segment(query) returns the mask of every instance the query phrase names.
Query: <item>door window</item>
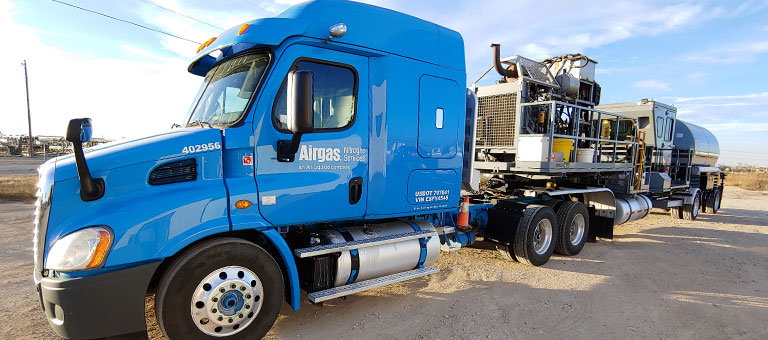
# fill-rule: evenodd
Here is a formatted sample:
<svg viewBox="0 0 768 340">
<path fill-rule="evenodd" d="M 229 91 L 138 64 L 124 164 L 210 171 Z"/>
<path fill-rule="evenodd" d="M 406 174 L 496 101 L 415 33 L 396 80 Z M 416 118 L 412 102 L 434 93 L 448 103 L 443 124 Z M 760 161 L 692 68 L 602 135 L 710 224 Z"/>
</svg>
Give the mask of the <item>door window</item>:
<svg viewBox="0 0 768 340">
<path fill-rule="evenodd" d="M 667 118 L 666 120 L 665 133 L 665 141 L 672 141 L 673 137 L 674 124 L 674 120 L 671 118 Z"/>
<path fill-rule="evenodd" d="M 300 61 L 293 66 L 292 70 L 312 71 L 313 75 L 314 117 L 314 127 L 316 132 L 344 130 L 354 122 L 356 113 L 357 77 L 354 71 L 349 67 L 310 61 Z M 286 101 L 287 95 L 286 80 L 284 80 L 273 110 L 273 123 L 278 130 L 288 133 L 287 120 L 287 105 Z"/>
<path fill-rule="evenodd" d="M 658 138 L 662 138 L 664 129 L 664 118 L 662 117 L 657 117 L 656 120 L 656 127 L 655 125 L 656 131 L 656 135 Z"/>
</svg>

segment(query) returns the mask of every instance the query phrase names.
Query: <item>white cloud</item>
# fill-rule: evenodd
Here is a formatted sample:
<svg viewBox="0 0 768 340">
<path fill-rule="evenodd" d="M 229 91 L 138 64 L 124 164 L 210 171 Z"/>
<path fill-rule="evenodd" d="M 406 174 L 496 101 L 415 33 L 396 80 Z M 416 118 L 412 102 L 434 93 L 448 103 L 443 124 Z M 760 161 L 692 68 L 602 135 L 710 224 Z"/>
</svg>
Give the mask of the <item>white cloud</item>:
<svg viewBox="0 0 768 340">
<path fill-rule="evenodd" d="M 91 117 L 94 121 L 94 136 L 116 138 L 138 136 L 165 130 L 184 115 L 201 79 L 186 73 L 186 60 L 162 57 L 134 46 L 122 46 L 130 54 L 113 58 L 94 57 L 89 55 L 61 50 L 45 44 L 37 38 L 36 31 L 29 27 L 15 23 L 13 6 L 7 1 L 0 0 L 0 31 L 13 33 L 6 36 L 3 44 L 16 47 L 4 50 L 0 55 L 0 71 L 4 76 L 4 81 L 0 83 L 0 91 L 3 95 L 2 124 L 0 131 L 6 134 L 26 133 L 27 127 L 23 69 L 18 64 L 23 59 L 28 59 L 33 134 L 63 136 L 68 119 L 80 117 Z M 144 56 L 147 61 L 138 61 L 129 57 L 136 55 Z"/>
<path fill-rule="evenodd" d="M 735 100 L 750 99 L 757 99 L 764 98 L 768 99 L 768 92 L 759 92 L 761 93 L 756 93 L 736 95 L 712 96 L 690 97 L 677 97 L 673 100 L 678 103 L 689 102 L 718 102 Z"/>
<path fill-rule="evenodd" d="M 652 79 L 648 80 L 637 81 L 633 83 L 633 87 L 643 89 L 648 89 L 666 91 L 671 91 L 668 83 L 659 80 Z"/>
<path fill-rule="evenodd" d="M 741 63 L 749 63 L 754 61 L 762 54 L 768 52 L 768 40 L 762 41 L 748 41 L 736 43 L 729 43 L 698 51 L 687 55 L 682 58 L 685 61 L 690 61 L 710 63 L 728 64 Z"/>
<path fill-rule="evenodd" d="M 147 50 L 132 46 L 128 45 L 121 45 L 122 48 L 127 51 L 136 55 L 141 56 L 160 61 L 170 63 L 174 63 L 185 62 L 180 59 L 160 56 Z"/>
<path fill-rule="evenodd" d="M 518 54 L 537 60 L 565 53 L 580 53 L 587 49 L 600 47 L 615 42 L 638 36 L 651 36 L 696 25 L 702 25 L 728 12 L 704 3 L 690 2 L 671 4 L 664 2 L 646 2 L 630 0 L 598 0 L 585 2 L 575 5 L 572 1 L 560 0 L 549 1 L 544 9 L 538 0 L 519 0 L 512 3 L 506 0 L 471 1 L 457 2 L 447 5 L 430 2 L 389 0 L 385 1 L 372 1 L 379 5 L 407 13 L 459 31 L 465 39 L 468 77 L 471 81 L 491 65 L 491 43 L 501 43 L 503 56 Z"/>
<path fill-rule="evenodd" d="M 758 157 L 753 154 L 738 151 L 753 151 L 757 148 L 763 148 L 768 147 L 763 139 L 768 133 L 768 91 L 735 95 L 684 97 L 667 98 L 678 107 L 677 114 L 680 119 L 693 122 L 712 131 L 719 140 L 721 151 L 721 163 L 728 164 L 736 164 L 742 162 L 764 166 L 768 166 L 768 159 Z"/>
</svg>

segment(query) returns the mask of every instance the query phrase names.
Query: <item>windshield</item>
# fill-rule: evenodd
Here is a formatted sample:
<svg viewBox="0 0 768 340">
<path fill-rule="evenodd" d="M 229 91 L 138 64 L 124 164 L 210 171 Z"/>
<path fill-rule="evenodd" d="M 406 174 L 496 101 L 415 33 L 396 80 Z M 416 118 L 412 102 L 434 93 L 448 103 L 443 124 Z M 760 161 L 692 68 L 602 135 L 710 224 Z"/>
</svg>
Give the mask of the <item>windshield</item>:
<svg viewBox="0 0 768 340">
<path fill-rule="evenodd" d="M 251 54 L 225 61 L 211 69 L 207 74 L 186 121 L 186 126 L 192 126 L 196 125 L 208 127 L 229 126 L 239 121 L 243 115 L 247 105 L 261 78 L 269 62 L 269 56 L 265 54 Z"/>
</svg>

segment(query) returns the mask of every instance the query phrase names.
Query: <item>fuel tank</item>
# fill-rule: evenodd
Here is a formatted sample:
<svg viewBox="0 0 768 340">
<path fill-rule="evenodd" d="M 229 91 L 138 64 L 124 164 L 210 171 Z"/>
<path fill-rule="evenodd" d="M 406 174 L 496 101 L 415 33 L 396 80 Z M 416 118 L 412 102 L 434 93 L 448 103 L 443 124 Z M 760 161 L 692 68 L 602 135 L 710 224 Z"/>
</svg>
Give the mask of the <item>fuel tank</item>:
<svg viewBox="0 0 768 340">
<path fill-rule="evenodd" d="M 674 142 L 675 148 L 683 150 L 693 150 L 693 154 L 692 165 L 698 165 L 715 166 L 719 157 L 719 144 L 717 139 L 709 130 L 694 124 L 680 120 L 678 120 L 675 129 L 675 135 Z"/>
<path fill-rule="evenodd" d="M 616 202 L 616 211 L 614 224 L 617 225 L 643 218 L 649 215 L 652 209 L 652 201 L 647 197 L 643 195 L 636 195 L 634 196 L 618 196 L 615 198 Z"/>
<path fill-rule="evenodd" d="M 355 282 L 370 279 L 414 269 L 418 265 L 422 251 L 419 239 L 405 241 L 357 249 L 357 259 L 354 259 L 354 250 L 348 251 L 343 251 L 337 259 L 336 268 L 335 287 L 351 283 L 349 278 L 354 277 Z M 407 222 L 401 221 L 344 228 L 351 240 L 347 240 L 340 230 L 330 229 L 317 232 L 323 244 L 341 243 L 369 238 L 387 236 L 414 232 L 415 228 L 410 223 L 414 224 L 421 230 L 435 231 L 434 225 L 426 221 L 416 220 Z M 438 237 L 432 237 L 426 242 L 424 266 L 432 265 L 436 261 L 440 251 L 440 242 Z M 355 262 L 359 263 L 359 268 L 355 269 Z M 354 271 L 357 270 L 356 277 Z"/>
</svg>

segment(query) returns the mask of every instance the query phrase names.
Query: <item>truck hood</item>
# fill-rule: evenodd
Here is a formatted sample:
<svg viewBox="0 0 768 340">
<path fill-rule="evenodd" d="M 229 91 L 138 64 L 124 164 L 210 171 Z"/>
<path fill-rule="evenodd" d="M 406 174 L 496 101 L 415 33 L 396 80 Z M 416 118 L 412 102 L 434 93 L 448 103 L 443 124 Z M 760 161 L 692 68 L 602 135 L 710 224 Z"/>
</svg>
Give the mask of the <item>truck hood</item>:
<svg viewBox="0 0 768 340">
<path fill-rule="evenodd" d="M 91 173 L 94 174 L 103 171 L 131 165 L 147 161 L 160 161 L 164 159 L 178 157 L 185 154 L 184 150 L 188 152 L 190 146 L 194 150 L 194 146 L 212 143 L 221 143 L 221 129 L 195 127 L 193 128 L 176 129 L 156 135 L 108 143 L 85 149 L 85 158 Z M 57 158 L 55 181 L 61 181 L 77 176 L 74 156 L 70 154 Z"/>
</svg>

